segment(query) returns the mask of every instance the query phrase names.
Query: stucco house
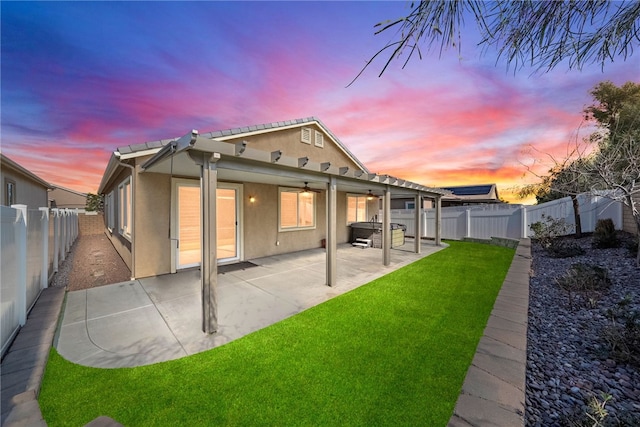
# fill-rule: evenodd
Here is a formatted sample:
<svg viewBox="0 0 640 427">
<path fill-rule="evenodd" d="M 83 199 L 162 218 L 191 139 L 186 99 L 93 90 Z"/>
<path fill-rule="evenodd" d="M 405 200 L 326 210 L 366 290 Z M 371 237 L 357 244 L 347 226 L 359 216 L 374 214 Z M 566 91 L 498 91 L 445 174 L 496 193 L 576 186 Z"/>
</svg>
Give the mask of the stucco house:
<svg viewBox="0 0 640 427">
<path fill-rule="evenodd" d="M 441 189 L 449 191 L 449 194 L 442 197 L 442 207 L 475 205 L 478 204 L 502 203 L 499 198 L 496 184 L 481 184 L 479 185 L 453 186 L 440 187 Z M 411 210 L 415 209 L 415 204 L 412 198 L 394 198 L 392 201 L 391 209 L 396 210 Z M 424 198 L 422 205 L 422 209 L 431 209 L 435 207 L 432 199 Z"/>
<path fill-rule="evenodd" d="M 1 153 L 0 154 L 0 179 L 1 183 L 0 194 L 0 204 L 7 206 L 18 204 L 26 205 L 28 209 L 36 209 L 48 206 L 48 191 L 54 187 L 50 184 L 27 169 Z"/>
<path fill-rule="evenodd" d="M 215 290 L 218 265 L 313 248 L 326 247 L 327 285 L 334 285 L 336 278 L 336 246 L 350 241 L 350 223 L 370 220 L 379 213 L 378 198 L 382 198 L 385 215 L 381 219 L 384 245 L 380 260 L 387 266 L 390 255 L 390 202 L 392 197 L 433 198 L 439 212 L 440 200 L 448 191 L 424 186 L 394 177 L 371 173 L 319 119 L 312 117 L 206 133 L 190 132 L 183 137 L 121 147 L 113 153 L 106 168 L 98 192 L 104 196 L 106 233 L 136 278 L 172 273 L 197 266 L 202 270 L 203 314 L 205 318 L 215 317 Z M 216 319 L 209 319 L 204 330 L 211 333 L 216 327 Z M 416 241 L 415 250 L 420 252 L 420 244 Z"/>
<path fill-rule="evenodd" d="M 83 193 L 78 191 L 59 186 L 55 186 L 49 195 L 50 206 L 53 208 L 68 209 L 77 209 L 83 212 L 85 211 L 87 199 L 87 193 Z"/>
<path fill-rule="evenodd" d="M 499 197 L 496 184 L 482 184 L 478 185 L 454 186 L 443 187 L 443 189 L 451 191 L 451 194 L 443 198 L 442 203 L 442 207 L 453 206 L 461 206 L 477 204 L 481 204 L 502 203 Z"/>
</svg>

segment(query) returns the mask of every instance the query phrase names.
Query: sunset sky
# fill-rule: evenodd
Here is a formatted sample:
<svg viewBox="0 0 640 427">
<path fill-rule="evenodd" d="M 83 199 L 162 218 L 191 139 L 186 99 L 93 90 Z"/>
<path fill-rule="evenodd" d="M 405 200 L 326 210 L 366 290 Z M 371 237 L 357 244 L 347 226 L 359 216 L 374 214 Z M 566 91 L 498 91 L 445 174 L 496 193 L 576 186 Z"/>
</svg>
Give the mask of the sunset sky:
<svg viewBox="0 0 640 427">
<path fill-rule="evenodd" d="M 378 78 L 383 62 L 374 62 L 353 85 L 347 87 L 369 58 L 388 41 L 391 34 L 374 35 L 374 24 L 406 14 L 408 5 L 404 2 L 1 2 L 1 152 L 54 185 L 95 193 L 110 155 L 119 146 L 181 136 L 194 129 L 204 132 L 316 115 L 373 172 L 384 173 L 432 186 L 497 183 L 501 196 L 511 200 L 508 189 L 535 180 L 522 164 L 531 162 L 531 149 L 561 157 L 583 123 L 582 110 L 592 101 L 589 90 L 605 79 L 619 85 L 627 81 L 640 82 L 640 55 L 579 71 L 569 71 L 561 65 L 548 74 L 524 68 L 515 73 L 490 50 L 482 56 L 473 31 L 463 33 L 462 54 L 452 49 L 439 58 L 437 52 L 414 60 L 403 70 L 398 63 Z M 475 23 L 469 18 L 467 28 L 474 31 Z"/>
</svg>

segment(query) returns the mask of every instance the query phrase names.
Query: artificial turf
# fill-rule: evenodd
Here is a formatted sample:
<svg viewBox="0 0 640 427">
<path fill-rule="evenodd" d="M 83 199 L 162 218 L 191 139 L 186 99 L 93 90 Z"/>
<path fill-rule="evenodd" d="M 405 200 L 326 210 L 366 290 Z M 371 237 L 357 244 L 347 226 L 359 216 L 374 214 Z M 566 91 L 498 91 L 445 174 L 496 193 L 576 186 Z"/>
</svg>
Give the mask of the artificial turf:
<svg viewBox="0 0 640 427">
<path fill-rule="evenodd" d="M 65 360 L 52 349 L 39 397 L 42 413 L 49 426 L 81 426 L 102 415 L 106 415 L 127 426 L 224 425 L 341 425 L 410 425 L 445 426 L 451 416 L 465 376 L 514 253 L 511 249 L 465 242 L 449 242 L 450 247 L 313 308 L 218 348 L 180 359 L 136 368 L 102 369 L 79 366 Z"/>
</svg>

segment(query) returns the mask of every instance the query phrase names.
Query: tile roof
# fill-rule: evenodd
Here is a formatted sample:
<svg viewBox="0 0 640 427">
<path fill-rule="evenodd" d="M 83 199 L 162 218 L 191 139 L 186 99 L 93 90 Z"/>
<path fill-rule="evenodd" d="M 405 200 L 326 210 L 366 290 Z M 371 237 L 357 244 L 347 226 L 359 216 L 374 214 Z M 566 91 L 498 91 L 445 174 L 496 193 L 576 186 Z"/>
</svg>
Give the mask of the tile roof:
<svg viewBox="0 0 640 427">
<path fill-rule="evenodd" d="M 314 116 L 296 119 L 255 125 L 215 131 L 199 134 L 206 138 L 214 138 L 227 137 L 242 134 L 249 132 L 257 132 L 265 130 L 282 128 L 283 127 L 299 125 L 309 123 L 317 122 L 337 144 L 365 170 L 367 170 L 366 166 L 360 162 L 357 158 L 339 139 L 336 135 L 332 133 L 326 125 L 318 118 Z M 116 150 L 121 154 L 130 154 L 148 150 L 160 148 L 180 137 L 165 139 L 120 147 Z"/>
</svg>

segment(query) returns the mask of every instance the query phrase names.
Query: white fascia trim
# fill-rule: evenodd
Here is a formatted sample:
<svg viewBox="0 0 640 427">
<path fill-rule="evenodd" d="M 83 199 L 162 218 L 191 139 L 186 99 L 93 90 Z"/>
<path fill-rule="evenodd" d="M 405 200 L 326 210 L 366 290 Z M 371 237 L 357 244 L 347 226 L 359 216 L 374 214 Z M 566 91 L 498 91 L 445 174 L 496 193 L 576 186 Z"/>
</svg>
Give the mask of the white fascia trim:
<svg viewBox="0 0 640 427">
<path fill-rule="evenodd" d="M 149 155 L 153 155 L 157 153 L 162 148 L 152 148 L 154 149 L 149 149 L 130 153 L 124 154 L 116 154 L 117 157 L 121 160 L 125 160 Z"/>
<path fill-rule="evenodd" d="M 299 127 L 303 127 L 311 123 L 318 123 L 314 121 L 310 122 L 300 123 L 271 128 L 260 129 L 243 133 L 239 133 L 230 135 L 211 138 L 220 141 L 225 141 L 231 139 L 268 133 L 283 130 Z"/>
</svg>

